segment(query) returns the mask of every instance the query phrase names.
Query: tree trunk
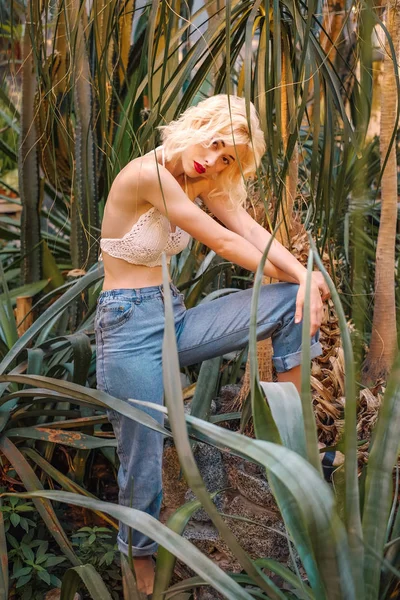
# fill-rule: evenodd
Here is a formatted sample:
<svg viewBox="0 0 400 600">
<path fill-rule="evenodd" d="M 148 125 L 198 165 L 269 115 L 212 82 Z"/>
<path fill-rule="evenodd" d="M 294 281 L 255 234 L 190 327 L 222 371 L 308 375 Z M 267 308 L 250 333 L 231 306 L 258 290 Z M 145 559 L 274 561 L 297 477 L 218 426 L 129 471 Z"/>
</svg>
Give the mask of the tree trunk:
<svg viewBox="0 0 400 600">
<path fill-rule="evenodd" d="M 381 216 L 377 244 L 375 282 L 375 299 L 370 349 L 363 370 L 363 378 L 365 383 L 376 382 L 377 379 L 386 377 L 392 365 L 397 349 L 396 311 L 395 302 L 395 245 L 398 201 L 397 194 L 397 178 L 396 143 L 391 146 L 390 153 L 382 179 L 381 194 Z M 398 100 L 394 69 L 398 68 L 391 58 L 389 46 L 386 41 L 386 47 L 382 85 L 380 147 L 382 164 L 386 156 L 395 125 Z M 400 40 L 400 11 L 396 0 L 387 0 L 387 27 L 392 39 L 398 61 L 400 54 L 399 50 Z"/>
<path fill-rule="evenodd" d="M 290 249 L 293 209 L 294 202 L 296 195 L 298 179 L 298 147 L 296 143 L 291 156 L 285 181 L 282 200 L 279 211 L 278 220 L 280 226 L 277 232 L 276 239 L 287 248 Z M 286 62 L 285 56 L 283 56 L 282 65 L 282 93 L 281 110 L 282 138 L 284 154 L 286 154 L 290 134 L 289 127 L 291 112 L 289 109 L 289 100 L 287 92 L 288 86 L 293 84 L 289 79 L 289 66 Z"/>
<path fill-rule="evenodd" d="M 324 2 L 323 13 L 323 29 L 320 35 L 320 43 L 332 63 L 335 64 L 336 60 L 338 43 L 339 43 L 343 28 L 345 16 L 345 2 L 342 0 L 327 0 L 326 5 Z"/>
</svg>

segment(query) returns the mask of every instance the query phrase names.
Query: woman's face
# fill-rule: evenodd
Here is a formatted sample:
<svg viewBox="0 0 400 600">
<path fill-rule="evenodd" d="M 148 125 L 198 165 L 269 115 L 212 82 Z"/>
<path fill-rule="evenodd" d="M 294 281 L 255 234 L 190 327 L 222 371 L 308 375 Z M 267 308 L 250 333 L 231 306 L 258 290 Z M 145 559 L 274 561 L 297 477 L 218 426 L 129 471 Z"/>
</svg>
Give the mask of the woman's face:
<svg viewBox="0 0 400 600">
<path fill-rule="evenodd" d="M 209 147 L 205 147 L 201 144 L 190 145 L 182 154 L 181 158 L 184 171 L 187 176 L 191 178 L 201 178 L 212 179 L 231 164 L 242 158 L 247 149 L 247 146 L 238 144 L 236 146 L 224 144 L 226 143 L 216 136 Z"/>
</svg>

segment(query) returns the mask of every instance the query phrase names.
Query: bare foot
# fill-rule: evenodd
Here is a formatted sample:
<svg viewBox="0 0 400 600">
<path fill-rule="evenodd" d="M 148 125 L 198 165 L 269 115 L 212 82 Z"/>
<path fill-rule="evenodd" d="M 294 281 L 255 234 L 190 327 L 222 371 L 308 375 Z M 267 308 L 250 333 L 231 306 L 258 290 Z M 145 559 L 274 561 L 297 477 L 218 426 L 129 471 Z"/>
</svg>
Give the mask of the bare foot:
<svg viewBox="0 0 400 600">
<path fill-rule="evenodd" d="M 144 556 L 142 557 L 134 557 L 133 561 L 137 584 L 138 590 L 146 594 L 150 594 L 153 592 L 154 582 L 154 562 L 152 556 Z"/>
</svg>

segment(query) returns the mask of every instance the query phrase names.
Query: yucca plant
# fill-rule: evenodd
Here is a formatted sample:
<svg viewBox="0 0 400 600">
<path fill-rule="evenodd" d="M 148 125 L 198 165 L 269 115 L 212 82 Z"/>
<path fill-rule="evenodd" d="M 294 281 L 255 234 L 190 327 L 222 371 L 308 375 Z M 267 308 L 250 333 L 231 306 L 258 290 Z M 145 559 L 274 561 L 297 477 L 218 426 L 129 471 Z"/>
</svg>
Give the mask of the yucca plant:
<svg viewBox="0 0 400 600">
<path fill-rule="evenodd" d="M 399 449 L 398 428 L 400 418 L 397 399 L 399 391 L 399 365 L 395 367 L 388 385 L 371 444 L 369 461 L 363 479 L 357 480 L 357 454 L 355 384 L 350 340 L 343 312 L 332 282 L 328 279 L 339 316 L 348 371 L 346 377 L 346 417 L 344 435 L 344 479 L 334 492 L 321 477 L 312 408 L 308 386 L 304 383 L 301 399 L 291 384 L 266 384 L 258 380 L 255 358 L 255 318 L 262 273 L 261 267 L 256 277 L 252 310 L 251 342 L 252 378 L 252 409 L 257 439 L 248 438 L 183 412 L 182 394 L 170 296 L 166 291 L 166 329 L 164 343 L 164 380 L 168 417 L 185 478 L 243 568 L 242 575 L 226 575 L 180 535 L 195 505 L 185 507 L 170 528 L 135 510 L 110 504 L 76 494 L 43 490 L 29 493 L 36 502 L 41 498 L 64 501 L 108 514 L 150 535 L 161 544 L 154 598 L 161 598 L 166 588 L 173 563 L 171 554 L 183 560 L 197 573 L 197 577 L 172 586 L 167 595 L 208 584 L 228 598 L 283 598 L 298 597 L 322 599 L 366 598 L 379 599 L 390 598 L 399 576 L 397 551 L 399 519 L 394 517 L 397 505 L 397 492 L 392 502 L 392 476 Z M 196 467 L 190 447 L 189 435 L 265 467 L 290 540 L 296 549 L 307 575 L 306 580 L 267 557 L 254 561 L 244 552 L 213 504 Z M 72 402 L 108 406 L 157 430 L 163 429 L 140 409 L 99 392 L 74 384 L 40 376 L 11 374 L 0 377 L 3 382 L 23 383 L 31 386 L 5 397 L 6 402 L 25 395 L 69 398 Z M 278 574 L 286 583 L 281 589 L 264 571 Z M 0 445 L 11 456 L 12 443 L 5 434 Z M 303 353 L 303 372 L 309 375 L 309 362 L 306 349 Z M 306 309 L 302 334 L 307 340 L 309 324 Z M 324 269 L 314 247 L 311 257 Z M 67 586 L 72 574 L 65 577 Z"/>
<path fill-rule="evenodd" d="M 188 12 L 181 2 L 172 10 L 167 2 L 153 2 L 140 10 L 131 0 L 95 1 L 87 13 L 78 2 L 70 3 L 31 0 L 26 6 L 27 24 L 23 46 L 27 53 L 24 61 L 21 118 L 20 187 L 23 209 L 21 228 L 24 271 L 23 282 L 48 276 L 42 269 L 61 243 L 48 253 L 40 227 L 39 215 L 44 189 L 60 204 L 64 203 L 71 218 L 70 233 L 64 241 L 69 244 L 70 262 L 74 268 L 86 269 L 96 262 L 98 253 L 99 221 L 108 192 L 115 176 L 130 160 L 151 149 L 157 142 L 156 126 L 175 117 L 190 104 L 209 93 L 211 76 L 213 93 L 237 93 L 255 101 L 266 135 L 268 149 L 259 181 L 263 196 L 274 198 L 274 211 L 269 218 L 274 226 L 289 184 L 291 198 L 295 188 L 286 179 L 295 147 L 300 169 L 308 162 L 301 185 L 310 191 L 303 195 L 308 204 L 307 222 L 312 226 L 319 250 L 329 250 L 332 266 L 336 259 L 331 240 L 347 239 L 353 254 L 353 231 L 363 228 L 364 219 L 342 219 L 350 205 L 360 207 L 362 202 L 354 201 L 353 171 L 363 174 L 370 147 L 363 142 L 369 117 L 368 101 L 371 89 L 366 75 L 371 69 L 371 55 L 366 40 L 380 19 L 369 4 L 358 12 L 347 6 L 343 22 L 351 20 L 355 31 L 361 26 L 363 33 L 353 55 L 362 61 L 361 79 L 351 70 L 352 86 L 344 85 L 340 77 L 350 66 L 338 45 L 340 36 L 331 41 L 318 12 L 317 3 L 241 1 L 227 3 L 205 2 L 196 13 Z M 357 298 L 370 291 L 368 278 L 360 281 Z M 349 289 L 356 285 L 352 258 L 349 264 Z M 199 37 L 191 21 L 201 22 L 205 32 Z M 368 319 L 359 328 L 369 334 L 370 324 Z M 395 61 L 395 48 L 389 43 L 390 59 Z M 353 311 L 367 313 L 361 305 L 354 304 Z M 52 41 L 51 53 L 44 50 L 50 37 Z M 280 105 L 287 107 L 283 124 Z M 306 127 L 310 143 L 301 138 Z M 381 178 L 382 167 L 378 168 L 377 181 Z M 282 73 L 286 82 L 282 95 Z M 346 103 L 352 108 L 349 119 Z"/>
<path fill-rule="evenodd" d="M 336 260 L 329 240 L 347 237 L 352 252 L 352 231 L 359 226 L 354 219 L 340 220 L 340 216 L 347 213 L 352 192 L 351 171 L 362 172 L 369 150 L 362 142 L 368 119 L 369 78 L 357 79 L 352 72 L 354 85 L 350 106 L 357 106 L 349 119 L 344 107 L 349 101 L 337 72 L 349 67 L 335 40 L 328 44 L 329 32 L 320 32 L 327 22 L 320 22 L 316 3 L 237 1 L 226 4 L 207 2 L 194 14 L 186 14 L 181 3 L 172 10 L 166 2 L 155 2 L 141 10 L 131 1 L 94 2 L 88 14 L 76 4 L 52 3 L 33 0 L 26 5 L 27 23 L 24 46 L 28 54 L 24 62 L 21 122 L 20 184 L 23 212 L 20 236 L 24 250 L 24 281 L 47 277 L 43 270 L 58 247 L 47 249 L 38 223 L 43 188 L 59 203 L 63 203 L 71 217 L 71 232 L 65 240 L 69 245 L 70 262 L 74 268 L 87 268 L 97 260 L 100 215 L 111 184 L 117 173 L 128 161 L 153 147 L 156 142 L 155 126 L 172 118 L 207 92 L 211 72 L 215 78 L 211 89 L 216 93 L 227 91 L 254 99 L 267 135 L 268 149 L 260 180 L 267 195 L 275 198 L 275 214 L 270 215 L 273 224 L 285 195 L 286 178 L 294 147 L 298 148 L 300 169 L 308 161 L 302 184 L 310 190 L 303 196 L 310 207 L 307 218 L 313 228 L 319 250 L 326 248 Z M 356 13 L 350 5 L 343 17 L 357 30 L 359 20 L 367 35 L 379 20 L 368 4 L 365 10 Z M 361 46 L 353 54 L 359 53 L 363 62 L 362 74 L 371 70 L 371 60 L 367 45 Z M 202 21 L 206 32 L 199 38 L 189 25 L 193 21 Z M 287 104 L 287 126 L 282 126 L 281 103 Z M 281 75 L 284 70 L 287 94 L 283 100 L 281 88 Z M 349 287 L 354 281 L 352 260 L 349 264 Z M 300 133 L 306 126 L 310 141 L 307 145 Z M 50 36 L 53 41 L 50 54 L 44 49 Z M 25 111 L 35 105 L 35 120 Z M 143 123 L 142 110 L 148 104 L 147 119 Z M 362 282 L 363 291 L 369 292 L 369 282 Z M 258 39 L 256 50 L 252 49 L 252 39 Z M 393 46 L 389 46 L 392 61 L 394 57 Z"/>
<path fill-rule="evenodd" d="M 280 198 L 283 188 L 278 182 L 283 179 L 305 112 L 311 69 L 321 63 L 321 69 L 315 69 L 313 76 L 315 88 L 322 83 L 324 96 L 339 108 L 338 117 L 345 125 L 344 142 L 356 142 L 340 96 L 338 79 L 321 49 L 315 31 L 314 5 L 302 7 L 289 3 L 274 6 L 260 2 L 232 2 L 223 9 L 214 2 L 207 2 L 191 18 L 204 20 L 209 26 L 204 36 L 193 42 L 185 54 L 181 46 L 193 37 L 189 21 L 180 20 L 179 11 L 171 11 L 165 2 L 155 3 L 145 8 L 135 32 L 134 43 L 130 48 L 133 16 L 137 20 L 138 14 L 133 3 L 115 1 L 110 5 L 95 1 L 88 16 L 73 4 L 66 10 L 62 1 L 56 9 L 47 2 L 28 4 L 28 15 L 47 18 L 29 19 L 30 26 L 26 34 L 34 43 L 33 67 L 41 86 L 23 94 L 23 101 L 28 107 L 36 97 L 37 117 L 35 123 L 42 150 L 37 159 L 43 168 L 45 179 L 60 193 L 70 197 L 82 175 L 92 187 L 75 192 L 78 213 L 86 224 L 84 203 L 90 201 L 94 207 L 105 198 L 115 175 L 128 161 L 154 145 L 154 127 L 174 117 L 201 95 L 216 58 L 227 56 L 226 66 L 218 69 L 214 92 L 229 91 L 254 97 L 268 138 L 266 173 L 270 181 L 270 189 Z M 280 77 L 283 56 L 290 81 L 298 82 L 290 90 L 290 138 L 287 143 L 287 157 L 282 155 L 279 141 L 282 136 L 279 110 L 275 115 L 273 108 L 281 105 Z M 331 154 L 333 140 L 325 128 L 321 128 L 315 117 L 314 128 L 323 135 L 323 146 Z M 87 235 L 86 245 L 90 252 L 97 238 L 93 213 Z M 50 34 L 54 42 L 51 55 L 44 61 L 42 48 Z M 146 122 L 142 125 L 143 92 L 147 94 L 150 110 Z M 314 144 L 313 180 L 318 170 L 320 153 Z M 89 134 L 89 122 L 84 125 L 79 114 L 96 123 L 93 140 Z M 254 36 L 259 36 L 260 44 L 255 56 L 250 43 Z M 70 173 L 73 159 L 77 167 L 77 182 L 72 182 Z M 82 268 L 87 261 L 82 253 L 74 266 Z M 230 68 L 238 69 L 237 82 L 230 79 Z M 302 47 L 301 56 L 290 51 L 297 43 Z M 65 68 L 68 61 L 75 65 L 72 71 Z M 193 78 L 191 69 L 201 61 Z M 71 124 L 76 121 L 78 126 L 75 135 Z M 324 187 L 319 186 L 316 203 Z M 329 164 L 324 159 L 324 176 Z M 257 76 L 251 76 L 254 62 Z M 152 27 L 142 28 L 145 22 L 150 22 Z M 75 205 L 69 200 L 72 212 Z M 50 85 L 53 95 L 47 93 Z"/>
<path fill-rule="evenodd" d="M 210 91 L 210 72 L 213 92 L 239 93 L 256 102 L 268 139 L 268 151 L 258 181 L 262 197 L 274 196 L 273 224 L 284 195 L 284 185 L 295 146 L 299 145 L 303 188 L 307 187 L 307 225 L 314 232 L 319 250 L 329 249 L 333 264 L 337 250 L 332 240 L 343 240 L 350 282 L 360 299 L 370 284 L 356 246 L 364 244 L 365 222 L 352 216 L 367 195 L 365 169 L 371 149 L 364 141 L 368 112 L 370 58 L 367 46 L 373 12 L 368 4 L 362 11 L 361 81 L 355 78 L 351 120 L 345 110 L 346 94 L 319 37 L 318 3 L 239 1 L 225 3 L 206 2 L 195 15 L 171 10 L 169 2 L 150 2 L 133 32 L 138 13 L 134 1 L 93 2 L 89 14 L 81 2 L 27 2 L 22 118 L 19 126 L 25 144 L 20 147 L 20 194 L 25 213 L 20 227 L 3 220 L 3 227 L 12 240 L 21 234 L 25 276 L 18 282 L 15 255 L 19 251 L 10 244 L 4 250 L 5 276 L 11 283 L 10 294 L 3 284 L 5 307 L 0 313 L 3 332 L 1 372 L 4 378 L 0 419 L 2 430 L 1 448 L 30 492 L 42 486 L 31 465 L 68 491 L 82 494 L 68 499 L 102 511 L 135 526 L 143 521 L 142 515 L 108 506 L 86 496 L 83 473 L 89 448 L 113 451 L 115 441 L 101 434 L 107 406 L 154 426 L 140 410 L 93 390 L 92 319 L 101 272 L 94 269 L 74 285 L 66 283 L 66 291 L 18 341 L 12 315 L 13 288 L 30 278 L 47 282 L 44 238 L 59 267 L 56 273 L 71 266 L 88 269 L 97 260 L 98 218 L 114 176 L 128 161 L 155 146 L 155 128 Z M 336 499 L 321 478 L 309 389 L 305 387 L 300 401 L 293 389 L 258 383 L 254 339 L 251 345 L 251 399 L 257 440 L 250 440 L 199 419 L 207 415 L 206 401 L 219 370 L 218 364 L 201 366 L 191 417 L 186 419 L 191 435 L 265 465 L 289 534 L 304 565 L 307 582 L 266 558 L 254 565 L 224 524 L 197 475 L 186 437 L 175 354 L 166 365 L 168 416 L 187 479 L 246 573 L 228 579 L 160 524 L 145 522 L 152 536 L 181 559 L 184 555 L 201 579 L 179 584 L 181 590 L 208 582 L 230 598 L 253 597 L 386 598 L 393 592 L 398 565 L 398 527 L 395 502 L 389 515 L 391 471 L 397 455 L 395 445 L 397 370 L 386 393 L 365 477 L 357 482 L 354 379 L 349 341 L 344 336 L 347 371 L 345 445 L 345 468 L 338 473 Z M 215 278 L 223 271 L 228 287 L 236 273 L 197 243 L 173 263 L 173 276 L 185 293 L 188 307 L 204 299 L 206 285 L 214 284 L 214 295 L 220 293 Z M 48 502 L 35 498 L 36 505 L 63 551 L 76 566 L 77 560 Z M 51 463 L 55 441 L 77 449 L 74 479 L 57 471 Z M 65 215 L 72 214 L 65 234 L 55 240 L 41 228 L 40 216 L 43 188 L 57 206 L 45 215 L 64 233 Z M 64 583 L 64 594 L 72 594 L 81 579 L 95 595 L 94 570 L 75 566 Z M 280 108 L 282 101 L 281 79 L 284 66 L 287 95 L 289 136 L 283 129 Z M 361 338 L 365 333 L 365 306 L 351 302 Z M 196 17 L 208 25 L 204 34 L 187 46 L 194 34 L 189 22 Z M 162 562 L 157 575 L 156 594 L 160 595 L 170 583 Z M 292 587 L 284 592 L 262 572 L 263 568 L 278 574 Z M 85 293 L 88 305 L 79 316 L 69 307 Z M 179 535 L 192 508 L 187 507 L 177 519 Z M 43 50 L 49 35 L 54 42 L 50 55 Z M 305 355 L 303 381 L 309 381 L 308 361 Z M 340 316 L 342 335 L 347 336 L 344 316 Z M 8 577 L 2 569 L 4 595 Z M 173 345 L 173 335 L 168 329 L 167 343 Z M 313 106 L 307 101 L 313 88 Z M 259 40 L 253 53 L 252 40 Z"/>
<path fill-rule="evenodd" d="M 21 288 L 5 289 L 0 323 L 5 340 L 1 372 L 21 373 L 42 378 L 44 382 L 52 380 L 63 382 L 71 386 L 87 385 L 93 395 L 91 400 L 70 398 L 67 389 L 61 395 L 50 391 L 37 395 L 18 396 L 17 387 L 11 386 L 9 395 L 1 385 L 2 396 L 0 414 L 2 421 L 4 445 L 1 449 L 11 467 L 15 469 L 24 487 L 31 490 L 42 486 L 43 481 L 49 480 L 63 489 L 91 496 L 87 491 L 85 475 L 91 452 L 102 451 L 111 462 L 110 474 L 115 465 L 115 440 L 101 430 L 101 425 L 107 422 L 105 411 L 108 406 L 98 401 L 97 392 L 91 389 L 95 384 L 95 366 L 93 350 L 94 335 L 93 324 L 95 303 L 103 274 L 101 266 L 91 271 L 76 283 L 72 282 L 46 294 L 37 302 L 36 311 L 48 307 L 22 337 L 18 339 L 13 313 L 14 295 L 23 292 Z M 200 370 L 198 381 L 196 372 L 188 373 L 196 390 L 191 414 L 202 414 L 206 408 L 205 391 L 210 403 L 220 375 L 219 362 L 209 360 Z M 198 299 L 210 300 L 221 292 L 227 293 L 226 289 L 213 291 L 207 298 L 203 292 L 221 278 L 221 273 L 232 267 L 223 263 L 208 270 L 198 271 L 191 284 L 187 281 L 188 302 L 196 303 Z M 57 521 L 49 506 L 44 508 L 37 504 L 38 509 L 62 550 L 71 561 L 73 556 L 62 524 Z M 85 292 L 88 298 L 85 317 L 72 333 L 69 322 L 69 306 Z M 69 471 L 65 475 L 54 463 L 57 444 L 68 448 L 74 453 Z M 173 266 L 177 277 L 185 267 L 187 259 L 183 257 Z M 32 293 L 34 285 L 42 287 L 46 285 L 46 281 L 24 287 Z M 201 247 L 192 251 L 191 258 L 196 257 Z M 112 526 L 116 526 L 115 521 L 103 516 Z M 238 367 L 232 366 L 231 371 L 236 372 Z M 3 285 L 7 279 L 3 275 Z M 41 475 L 39 479 L 34 471 Z"/>
</svg>

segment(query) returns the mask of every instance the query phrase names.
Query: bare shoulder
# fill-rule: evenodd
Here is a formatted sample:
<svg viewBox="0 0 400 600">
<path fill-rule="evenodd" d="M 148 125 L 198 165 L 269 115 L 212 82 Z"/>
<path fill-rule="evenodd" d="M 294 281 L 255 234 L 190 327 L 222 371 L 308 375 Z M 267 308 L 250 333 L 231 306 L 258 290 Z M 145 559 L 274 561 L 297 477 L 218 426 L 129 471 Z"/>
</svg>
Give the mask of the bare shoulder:
<svg viewBox="0 0 400 600">
<path fill-rule="evenodd" d="M 163 165 L 158 162 L 154 156 L 148 154 L 132 161 L 129 166 L 129 179 L 142 186 L 145 185 L 150 185 L 158 183 L 160 177 L 174 179 L 172 175 Z"/>
<path fill-rule="evenodd" d="M 113 206 L 120 210 L 141 213 L 149 201 L 148 199 L 149 185 L 156 181 L 158 169 L 165 169 L 159 164 L 154 156 L 148 155 L 137 158 L 129 162 L 117 175 L 112 184 L 107 201 L 107 206 Z"/>
<path fill-rule="evenodd" d="M 146 201 L 148 193 L 149 187 L 151 188 L 155 185 L 159 185 L 160 179 L 165 183 L 176 181 L 169 171 L 158 162 L 153 155 L 145 155 L 130 162 L 119 174 L 113 184 L 113 186 L 133 192 L 138 199 Z"/>
</svg>

